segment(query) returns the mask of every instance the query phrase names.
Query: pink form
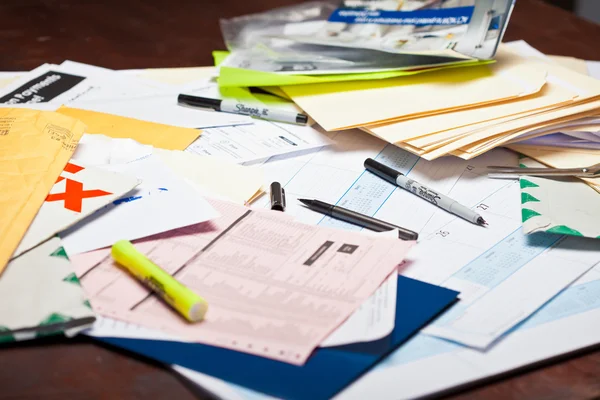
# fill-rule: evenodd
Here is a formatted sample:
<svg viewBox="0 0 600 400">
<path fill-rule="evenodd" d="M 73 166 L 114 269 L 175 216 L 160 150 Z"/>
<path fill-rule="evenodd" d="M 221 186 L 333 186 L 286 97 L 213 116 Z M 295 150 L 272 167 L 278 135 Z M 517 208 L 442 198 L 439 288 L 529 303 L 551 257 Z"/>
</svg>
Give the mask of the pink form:
<svg viewBox="0 0 600 400">
<path fill-rule="evenodd" d="M 208 301 L 209 309 L 204 321 L 193 325 L 187 322 L 112 261 L 107 249 L 76 255 L 72 260 L 79 278 L 95 310 L 100 314 L 157 329 L 197 342 L 232 349 L 299 365 L 303 364 L 322 340 L 354 312 L 398 266 L 413 243 L 298 223 L 280 212 L 254 210 L 227 202 L 210 200 L 222 217 L 212 221 L 172 231 L 136 242 L 136 247 L 155 262 Z"/>
</svg>

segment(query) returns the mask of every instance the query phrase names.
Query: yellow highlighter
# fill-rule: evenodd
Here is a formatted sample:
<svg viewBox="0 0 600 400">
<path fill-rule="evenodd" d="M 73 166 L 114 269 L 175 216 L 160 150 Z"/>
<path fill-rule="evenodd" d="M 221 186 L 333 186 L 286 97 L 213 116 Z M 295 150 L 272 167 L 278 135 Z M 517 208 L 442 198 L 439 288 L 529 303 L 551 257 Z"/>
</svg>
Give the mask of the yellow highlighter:
<svg viewBox="0 0 600 400">
<path fill-rule="evenodd" d="M 208 303 L 201 297 L 179 282 L 172 276 L 151 261 L 141 253 L 128 240 L 122 240 L 115 243 L 112 247 L 111 254 L 115 261 L 125 268 L 133 275 L 144 283 L 176 310 L 188 320 L 192 322 L 197 322 L 203 320 L 208 308 Z"/>
</svg>

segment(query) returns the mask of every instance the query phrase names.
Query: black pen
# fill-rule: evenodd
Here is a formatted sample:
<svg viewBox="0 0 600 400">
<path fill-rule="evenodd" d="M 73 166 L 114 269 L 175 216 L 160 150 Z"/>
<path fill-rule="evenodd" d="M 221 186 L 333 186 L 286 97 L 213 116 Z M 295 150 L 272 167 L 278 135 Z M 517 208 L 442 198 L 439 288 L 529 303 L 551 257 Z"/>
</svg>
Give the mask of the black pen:
<svg viewBox="0 0 600 400">
<path fill-rule="evenodd" d="M 326 203 L 318 200 L 297 199 L 312 210 L 352 224 L 360 226 L 378 232 L 382 232 L 394 230 L 398 231 L 399 238 L 403 240 L 418 240 L 418 233 L 389 223 L 384 221 L 337 206 Z"/>
</svg>

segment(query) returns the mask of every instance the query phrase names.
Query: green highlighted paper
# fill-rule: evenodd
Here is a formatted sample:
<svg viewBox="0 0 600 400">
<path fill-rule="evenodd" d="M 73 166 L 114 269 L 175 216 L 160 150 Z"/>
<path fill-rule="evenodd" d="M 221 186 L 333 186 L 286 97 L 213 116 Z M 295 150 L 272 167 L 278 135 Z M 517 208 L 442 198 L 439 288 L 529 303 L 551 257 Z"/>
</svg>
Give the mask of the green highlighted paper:
<svg viewBox="0 0 600 400">
<path fill-rule="evenodd" d="M 577 178 L 547 178 L 524 176 L 520 178 L 523 230 L 525 234 L 543 232 L 574 236 L 583 236 L 593 238 L 600 238 L 600 194 Z M 545 166 L 529 158 L 521 158 L 520 163 L 523 168 L 543 167 Z"/>
<path fill-rule="evenodd" d="M 365 73 L 340 74 L 322 75 L 288 75 L 252 70 L 228 67 L 221 67 L 219 71 L 218 83 L 220 87 L 281 86 L 336 82 L 348 81 L 371 80 L 383 79 L 407 76 L 428 72 L 451 68 L 466 67 L 489 64 L 495 62 L 494 60 L 462 60 L 455 63 L 427 69 L 390 71 Z M 215 65 L 219 65 L 227 56 L 229 52 L 223 51 L 213 51 L 213 57 L 215 61 Z"/>
</svg>

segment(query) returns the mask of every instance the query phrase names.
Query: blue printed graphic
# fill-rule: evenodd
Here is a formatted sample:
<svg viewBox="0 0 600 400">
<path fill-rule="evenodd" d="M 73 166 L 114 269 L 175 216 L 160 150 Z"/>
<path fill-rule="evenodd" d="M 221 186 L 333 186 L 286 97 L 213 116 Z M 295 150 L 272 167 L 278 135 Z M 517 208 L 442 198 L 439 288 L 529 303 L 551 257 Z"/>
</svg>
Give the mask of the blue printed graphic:
<svg viewBox="0 0 600 400">
<path fill-rule="evenodd" d="M 519 228 L 459 270 L 448 279 L 454 278 L 474 283 L 492 289 L 500 284 L 525 265 L 556 243 L 562 236 L 543 233 L 531 235 L 524 235 L 521 228 Z M 434 325 L 443 326 L 453 322 L 458 317 L 464 314 L 469 306 L 459 303 L 435 321 Z"/>
<path fill-rule="evenodd" d="M 129 197 L 118 199 L 114 201 L 113 202 L 114 205 L 119 205 L 119 204 L 131 202 L 142 198 L 142 196 L 131 196 Z"/>
<path fill-rule="evenodd" d="M 596 280 L 569 287 L 563 291 L 552 300 L 532 315 L 519 326 L 519 329 L 528 329 L 550 322 L 595 309 L 600 308 L 600 280 Z"/>
<path fill-rule="evenodd" d="M 474 9 L 473 5 L 468 7 L 462 7 L 439 9 L 428 9 L 408 11 L 371 10 L 356 8 L 341 8 L 334 11 L 330 16 L 328 22 L 338 22 L 350 24 L 369 24 L 392 25 L 431 26 L 438 26 L 461 25 L 469 23 Z"/>
<path fill-rule="evenodd" d="M 557 235 L 543 233 L 531 235 L 523 235 L 521 228 L 519 228 L 455 273 L 452 277 L 471 282 L 490 288 L 496 287 L 514 273 L 557 242 L 562 237 Z"/>
</svg>

